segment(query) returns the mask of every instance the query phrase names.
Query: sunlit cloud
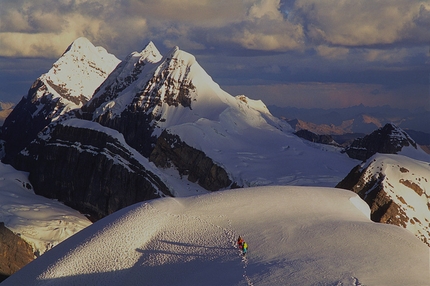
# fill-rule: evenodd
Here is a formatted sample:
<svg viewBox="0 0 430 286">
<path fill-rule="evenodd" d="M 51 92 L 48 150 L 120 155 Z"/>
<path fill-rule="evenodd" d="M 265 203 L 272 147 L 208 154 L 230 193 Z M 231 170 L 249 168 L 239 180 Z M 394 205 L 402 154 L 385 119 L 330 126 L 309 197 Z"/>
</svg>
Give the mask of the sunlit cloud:
<svg viewBox="0 0 430 286">
<path fill-rule="evenodd" d="M 311 0 L 297 0 L 294 5 L 295 9 L 295 20 L 303 23 L 306 28 L 308 37 L 312 40 L 318 42 L 327 43 L 332 45 L 353 46 L 376 45 L 386 45 L 413 39 L 414 41 L 424 43 L 430 39 L 429 29 L 424 24 L 429 24 L 429 3 L 425 1 L 391 0 L 340 1 L 336 0 L 327 0 L 323 1 Z M 427 28 L 427 33 L 423 30 Z"/>
<path fill-rule="evenodd" d="M 138 42 L 147 34 L 147 24 L 145 19 L 141 17 L 126 17 L 114 11 L 120 7 L 111 1 L 30 1 L 21 6 L 17 6 L 5 11 L 0 12 L 0 56 L 41 57 L 55 58 L 59 56 L 69 44 L 79 37 L 84 36 L 97 45 L 104 45 L 118 52 L 119 48 L 117 41 L 126 43 L 135 38 L 139 38 Z"/>
</svg>

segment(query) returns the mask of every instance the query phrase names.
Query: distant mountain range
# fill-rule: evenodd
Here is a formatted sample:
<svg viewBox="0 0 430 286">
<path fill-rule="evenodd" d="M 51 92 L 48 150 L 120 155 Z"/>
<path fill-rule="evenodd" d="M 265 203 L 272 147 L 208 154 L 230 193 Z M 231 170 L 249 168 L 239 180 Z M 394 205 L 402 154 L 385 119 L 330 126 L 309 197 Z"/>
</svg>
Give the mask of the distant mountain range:
<svg viewBox="0 0 430 286">
<path fill-rule="evenodd" d="M 430 173 L 430 167 L 423 162 L 430 162 L 430 155 L 426 154 L 405 130 L 393 124 L 386 124 L 375 116 L 361 115 L 359 120 L 344 120 L 347 114 L 331 113 L 326 116 L 315 111 L 314 118 L 325 117 L 327 121 L 319 121 L 300 134 L 296 131 L 299 120 L 296 125 L 274 116 L 262 101 L 252 100 L 243 95 L 234 97 L 221 89 L 197 62 L 194 56 L 175 47 L 162 56 L 151 41 L 141 52 L 133 52 L 121 62 L 102 48 L 96 47 L 85 38 L 79 38 L 71 45 L 47 73 L 40 76 L 4 122 L 0 136 L 0 152 L 4 169 L 10 172 L 10 165 L 28 175 L 21 187 L 46 197 L 58 200 L 88 216 L 92 221 L 96 221 L 136 203 L 167 197 L 186 197 L 229 189 L 280 185 L 334 187 L 365 162 L 380 153 L 393 153 L 402 158 L 406 156 L 408 160 L 398 159 L 400 166 L 413 172 L 414 161 L 419 161 L 421 184 L 428 184 L 421 179 Z M 343 146 L 324 136 L 310 132 L 320 128 L 319 124 L 327 124 L 327 130 L 343 129 L 336 134 L 344 135 L 347 130 L 364 132 L 361 139 L 354 138 Z M 421 239 L 429 239 L 424 227 L 419 234 L 413 233 Z M 390 108 L 383 107 L 385 118 L 392 118 Z M 418 225 L 427 222 L 414 212 L 419 222 L 410 217 Z M 292 111 L 284 118 L 297 118 Z M 365 197 L 370 207 L 375 201 Z M 355 191 L 351 182 L 346 188 Z M 64 235 L 54 243 L 64 240 Z"/>
</svg>

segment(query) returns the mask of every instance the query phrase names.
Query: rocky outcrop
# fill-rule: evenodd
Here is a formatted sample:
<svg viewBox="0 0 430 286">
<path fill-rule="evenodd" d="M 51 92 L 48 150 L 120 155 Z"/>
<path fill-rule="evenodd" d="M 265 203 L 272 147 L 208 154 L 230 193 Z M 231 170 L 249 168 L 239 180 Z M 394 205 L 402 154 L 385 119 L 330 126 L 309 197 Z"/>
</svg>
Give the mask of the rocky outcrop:
<svg viewBox="0 0 430 286">
<path fill-rule="evenodd" d="M 90 215 L 93 220 L 101 218 L 122 208 L 141 201 L 167 196 L 171 196 L 169 189 L 157 176 L 143 166 L 135 157 L 128 147 L 106 132 L 89 128 L 76 127 L 72 125 L 54 124 L 45 139 L 40 138 L 27 147 L 26 152 L 22 152 L 16 159 L 13 164 L 15 168 L 30 172 L 29 178 L 37 194 L 57 199 L 82 212 Z M 85 124 L 98 125 L 95 123 L 89 122 Z"/>
<path fill-rule="evenodd" d="M 330 135 L 319 135 L 307 130 L 302 129 L 294 133 L 299 137 L 312 142 L 317 143 L 329 145 L 339 146 Z"/>
<path fill-rule="evenodd" d="M 232 186 L 232 182 L 227 173 L 222 167 L 214 163 L 212 159 L 206 156 L 205 153 L 190 146 L 181 140 L 179 136 L 171 134 L 164 130 L 158 139 L 155 147 L 150 156 L 150 161 L 154 162 L 157 167 L 166 168 L 174 166 L 182 176 L 188 176 L 188 180 L 192 182 L 196 182 L 201 186 L 207 190 L 214 191 Z"/>
<path fill-rule="evenodd" d="M 407 218 L 404 211 L 401 210 L 400 206 L 393 201 L 384 190 L 383 181 L 385 178 L 383 174 L 379 174 L 369 179 L 368 177 L 364 176 L 367 170 L 361 170 L 360 166 L 356 166 L 336 187 L 338 188 L 349 189 L 356 193 L 369 205 L 371 213 L 371 220 L 377 222 L 392 224 L 406 228 L 406 224 Z"/>
<path fill-rule="evenodd" d="M 2 281 L 23 267 L 34 259 L 34 255 L 33 250 L 30 245 L 6 227 L 2 221 L 0 224 L 0 281 Z"/>
<path fill-rule="evenodd" d="M 417 147 L 416 143 L 410 137 L 406 132 L 392 124 L 387 124 L 381 128 L 362 138 L 358 138 L 352 142 L 352 144 L 348 147 L 345 150 L 349 157 L 360 160 L 364 161 L 372 156 L 377 153 L 392 154 L 396 154 L 401 151 L 403 147 L 411 146 L 416 149 Z"/>
<path fill-rule="evenodd" d="M 430 246 L 430 194 L 427 193 L 430 188 L 430 181 L 428 177 L 430 170 L 428 163 L 417 161 L 407 157 L 396 155 L 387 155 L 377 154 L 362 165 L 356 166 L 336 187 L 350 190 L 356 193 L 369 205 L 371 213 L 371 219 L 376 222 L 391 224 L 406 228 L 425 243 Z"/>
</svg>

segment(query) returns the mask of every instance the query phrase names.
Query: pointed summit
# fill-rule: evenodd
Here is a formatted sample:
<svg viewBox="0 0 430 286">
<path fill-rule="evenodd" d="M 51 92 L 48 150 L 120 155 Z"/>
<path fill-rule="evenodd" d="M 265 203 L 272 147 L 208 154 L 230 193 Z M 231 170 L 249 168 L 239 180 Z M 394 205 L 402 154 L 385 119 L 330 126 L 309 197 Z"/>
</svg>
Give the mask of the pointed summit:
<svg viewBox="0 0 430 286">
<path fill-rule="evenodd" d="M 102 47 L 95 47 L 86 37 L 80 37 L 73 42 L 63 54 L 54 64 L 47 74 L 42 75 L 41 79 L 47 83 L 48 89 L 55 97 L 66 97 L 80 107 L 80 106 L 91 98 L 95 90 L 105 79 L 112 70 L 118 65 L 119 61 L 114 55 L 110 54 Z"/>
<path fill-rule="evenodd" d="M 389 123 L 384 126 L 367 135 L 362 138 L 355 139 L 349 147 L 345 150 L 349 157 L 364 161 L 368 159 L 376 153 L 391 154 L 398 154 L 401 152 L 408 152 L 408 156 L 418 159 L 425 153 L 421 150 L 420 150 L 415 141 L 403 130 L 392 123 Z"/>
<path fill-rule="evenodd" d="M 73 53 L 78 52 L 83 50 L 94 49 L 95 47 L 87 38 L 83 37 L 79 37 L 71 43 L 65 51 L 62 56 L 63 56 L 67 53 Z"/>
<path fill-rule="evenodd" d="M 162 56 L 158 49 L 157 49 L 155 45 L 151 40 L 142 51 L 141 53 L 140 51 L 141 56 L 141 60 L 146 60 L 146 61 L 151 63 L 155 63 L 159 62 L 162 58 Z"/>
<path fill-rule="evenodd" d="M 49 71 L 38 78 L 34 83 L 28 92 L 27 96 L 22 99 L 6 120 L 3 126 L 4 130 L 3 135 L 3 140 L 11 142 L 6 144 L 6 157 L 12 157 L 30 142 L 32 141 L 39 131 L 40 131 L 52 121 L 56 120 L 63 114 L 73 109 L 79 108 L 91 98 L 95 90 L 106 78 L 117 65 L 119 61 L 114 55 L 110 54 L 102 47 L 96 47 L 87 39 L 82 37 L 75 40 L 55 63 Z"/>
</svg>

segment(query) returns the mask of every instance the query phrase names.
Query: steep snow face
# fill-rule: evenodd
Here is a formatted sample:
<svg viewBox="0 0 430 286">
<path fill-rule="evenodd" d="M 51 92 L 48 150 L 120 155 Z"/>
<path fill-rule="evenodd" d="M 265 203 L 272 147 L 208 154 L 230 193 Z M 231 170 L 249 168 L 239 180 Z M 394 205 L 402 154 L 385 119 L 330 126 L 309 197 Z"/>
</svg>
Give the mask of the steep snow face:
<svg viewBox="0 0 430 286">
<path fill-rule="evenodd" d="M 353 192 L 338 189 L 293 187 L 261 187 L 248 189 L 239 189 L 186 198 L 168 198 L 137 204 L 111 215 L 87 228 L 28 265 L 5 281 L 3 285 L 139 285 L 222 285 L 426 285 L 429 280 L 429 249 L 406 230 L 394 226 L 373 223 L 368 219 L 369 209 Z M 243 258 L 236 245 L 237 236 L 242 235 L 249 247 L 249 253 Z"/>
<path fill-rule="evenodd" d="M 0 221 L 4 222 L 5 226 L 17 234 L 31 245 L 37 255 L 42 254 L 64 240 L 81 230 L 90 225 L 91 223 L 85 216 L 59 202 L 41 196 L 35 195 L 32 186 L 28 180 L 28 174 L 26 173 L 17 171 L 10 166 L 0 163 L 0 199 L 1 203 L 0 214 Z"/>
<path fill-rule="evenodd" d="M 421 161 L 414 160 L 408 157 L 397 155 L 387 155 L 377 154 L 371 158 L 363 166 L 364 173 L 362 175 L 363 181 L 359 184 L 364 185 L 373 182 L 377 182 L 374 187 L 367 191 L 363 199 L 367 199 L 368 196 L 372 196 L 372 192 L 375 192 L 376 186 L 381 186 L 387 201 L 391 200 L 398 206 L 396 217 L 382 222 L 396 224 L 407 229 L 424 242 L 430 246 L 430 163 Z"/>
<path fill-rule="evenodd" d="M 36 95 L 37 101 L 44 97 L 59 101 L 65 106 L 59 106 L 59 110 L 54 110 L 52 117 L 56 117 L 72 109 L 81 107 L 85 103 L 91 98 L 96 88 L 106 79 L 109 74 L 120 62 L 114 55 L 110 54 L 102 47 L 95 47 L 88 39 L 81 37 L 73 42 L 59 59 L 54 63 L 52 68 L 47 73 L 42 75 L 39 79 L 45 84 L 46 88 L 38 91 Z"/>
</svg>

